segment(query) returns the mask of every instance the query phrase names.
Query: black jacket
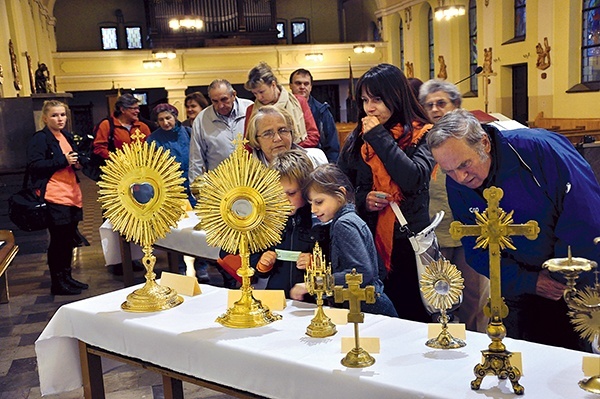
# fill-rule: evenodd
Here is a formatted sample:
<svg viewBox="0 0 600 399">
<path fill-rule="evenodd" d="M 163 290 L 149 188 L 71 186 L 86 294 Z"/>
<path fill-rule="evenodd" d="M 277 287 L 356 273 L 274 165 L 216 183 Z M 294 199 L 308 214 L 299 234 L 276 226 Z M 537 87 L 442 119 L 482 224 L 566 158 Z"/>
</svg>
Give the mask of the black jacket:
<svg viewBox="0 0 600 399">
<path fill-rule="evenodd" d="M 371 168 L 363 159 L 360 153 L 360 149 L 363 143 L 363 139 L 370 144 L 385 166 L 387 171 L 393 180 L 400 188 L 404 196 L 400 206 L 410 228 L 415 234 L 430 224 L 429 209 L 429 182 L 435 162 L 424 137 L 417 144 L 407 147 L 405 152 L 400 149 L 391 133 L 380 124 L 367 133 L 358 138 L 352 147 L 353 140 L 348 140 L 344 146 L 339 158 L 338 165 L 349 178 L 355 189 L 357 213 L 365 220 L 374 234 L 377 222 L 378 212 L 367 212 L 365 203 L 367 194 L 373 190 L 373 178 Z M 401 232 L 396 228 L 394 237 L 406 237 L 405 233 Z"/>
<path fill-rule="evenodd" d="M 33 188 L 41 188 L 46 185 L 50 178 L 55 172 L 68 166 L 68 161 L 61 148 L 59 142 L 48 128 L 47 127 L 35 133 L 29 141 L 27 151 L 27 164 Z M 77 147 L 73 139 L 73 134 L 62 131 L 63 136 L 64 135 L 74 151 L 76 151 Z"/>
</svg>

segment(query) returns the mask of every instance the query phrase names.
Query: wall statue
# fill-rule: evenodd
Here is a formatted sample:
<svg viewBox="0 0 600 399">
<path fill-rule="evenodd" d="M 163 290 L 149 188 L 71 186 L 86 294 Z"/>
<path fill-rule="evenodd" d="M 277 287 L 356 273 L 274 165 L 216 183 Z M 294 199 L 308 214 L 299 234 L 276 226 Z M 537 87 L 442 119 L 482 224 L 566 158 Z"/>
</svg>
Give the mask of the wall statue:
<svg viewBox="0 0 600 399">
<path fill-rule="evenodd" d="M 18 66 L 17 61 L 16 55 L 14 50 L 14 46 L 11 39 L 9 39 L 9 50 L 11 61 L 11 66 L 13 74 L 13 81 L 14 87 L 16 91 L 21 91 L 22 87 L 20 80 L 20 74 Z"/>
<path fill-rule="evenodd" d="M 414 66 L 412 62 L 408 62 L 408 60 L 405 64 L 406 68 L 405 70 L 405 74 L 407 78 L 413 78 L 414 76 Z"/>
<path fill-rule="evenodd" d="M 492 51 L 492 47 L 488 48 L 490 49 L 484 48 L 484 55 L 483 70 L 483 74 L 491 74 L 493 73 L 492 66 L 492 57 L 493 59 Z"/>
<path fill-rule="evenodd" d="M 540 42 L 536 46 L 537 59 L 536 63 L 536 67 L 541 70 L 547 70 L 551 65 L 551 61 L 550 54 L 551 48 L 549 45 L 548 38 L 544 36 L 544 44 L 543 48 Z"/>
<path fill-rule="evenodd" d="M 46 93 L 51 92 L 49 84 L 50 84 L 50 77 L 48 69 L 45 63 L 38 63 L 38 68 L 35 72 L 35 93 Z"/>
<path fill-rule="evenodd" d="M 437 57 L 440 64 L 439 74 L 438 72 L 437 77 L 437 78 L 442 80 L 446 80 L 448 76 L 447 73 L 447 68 L 445 63 L 444 56 L 441 55 Z"/>
</svg>

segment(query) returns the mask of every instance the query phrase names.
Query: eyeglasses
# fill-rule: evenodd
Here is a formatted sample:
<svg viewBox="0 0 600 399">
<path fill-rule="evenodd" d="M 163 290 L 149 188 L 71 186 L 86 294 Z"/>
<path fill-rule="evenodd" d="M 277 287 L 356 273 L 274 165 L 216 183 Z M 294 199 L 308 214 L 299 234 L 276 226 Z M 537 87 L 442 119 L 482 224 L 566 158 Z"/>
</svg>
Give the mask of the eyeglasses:
<svg viewBox="0 0 600 399">
<path fill-rule="evenodd" d="M 257 138 L 261 138 L 261 137 L 267 140 L 273 140 L 275 136 L 275 134 L 277 134 L 282 138 L 291 136 L 292 132 L 294 132 L 290 129 L 286 128 L 281 128 L 276 131 L 276 132 L 272 130 L 268 130 L 261 134 L 256 136 Z"/>
<path fill-rule="evenodd" d="M 448 104 L 448 102 L 444 100 L 438 100 L 434 102 L 425 103 L 424 106 L 427 111 L 429 111 L 433 109 L 434 105 L 439 109 L 444 109 Z"/>
<path fill-rule="evenodd" d="M 126 109 L 134 111 L 139 111 L 140 109 L 140 107 L 126 107 Z"/>
</svg>

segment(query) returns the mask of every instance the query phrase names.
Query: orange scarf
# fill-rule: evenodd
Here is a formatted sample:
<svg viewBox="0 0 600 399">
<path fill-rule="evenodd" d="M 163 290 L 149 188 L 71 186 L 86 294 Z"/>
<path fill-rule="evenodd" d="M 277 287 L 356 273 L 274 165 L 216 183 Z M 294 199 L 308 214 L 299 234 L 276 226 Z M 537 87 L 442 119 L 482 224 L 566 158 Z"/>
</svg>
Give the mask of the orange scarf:
<svg viewBox="0 0 600 399">
<path fill-rule="evenodd" d="M 361 148 L 361 154 L 364 161 L 370 166 L 373 176 L 373 190 L 385 192 L 391 195 L 391 200 L 399 204 L 404 199 L 403 194 L 399 186 L 392 180 L 383 163 L 370 145 L 366 141 Z M 391 256 L 393 244 L 394 225 L 396 218 L 390 206 L 387 206 L 379 212 L 376 229 L 375 242 L 376 247 L 385 264 L 386 270 L 391 271 Z M 423 138 L 425 134 L 433 125 L 429 124 L 424 125 L 419 122 L 412 122 L 413 129 L 412 134 L 405 135 L 403 127 L 398 124 L 391 129 L 391 134 L 397 142 L 399 147 L 404 151 L 411 145 L 416 145 Z"/>
</svg>

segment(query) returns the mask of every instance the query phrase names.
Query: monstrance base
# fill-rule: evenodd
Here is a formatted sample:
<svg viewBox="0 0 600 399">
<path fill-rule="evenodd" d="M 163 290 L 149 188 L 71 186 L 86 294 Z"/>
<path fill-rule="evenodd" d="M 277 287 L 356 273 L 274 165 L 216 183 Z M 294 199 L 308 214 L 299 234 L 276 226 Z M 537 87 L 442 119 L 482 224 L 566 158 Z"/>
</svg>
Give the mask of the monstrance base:
<svg viewBox="0 0 600 399">
<path fill-rule="evenodd" d="M 347 367 L 352 368 L 362 368 L 371 366 L 375 363 L 375 359 L 366 351 L 360 347 L 356 348 L 355 346 L 341 361 L 341 364 Z"/>
<path fill-rule="evenodd" d="M 455 349 L 465 347 L 466 343 L 462 340 L 454 337 L 450 334 L 445 326 L 443 326 L 441 331 L 437 338 L 432 338 L 426 342 L 426 346 L 437 349 Z"/>
<path fill-rule="evenodd" d="M 315 316 L 311 321 L 310 325 L 306 328 L 306 334 L 314 338 L 322 338 L 334 335 L 337 333 L 336 327 L 329 317 L 326 316 L 321 307 L 319 307 Z"/>
<path fill-rule="evenodd" d="M 176 291 L 168 287 L 164 287 L 158 284 L 153 280 L 147 280 L 145 285 L 141 288 L 136 290 L 127 296 L 127 301 L 121 304 L 121 308 L 126 311 L 133 312 L 152 312 L 170 309 L 179 305 L 184 301 L 182 297 L 178 295 Z"/>
<path fill-rule="evenodd" d="M 587 379 L 586 379 L 579 381 L 578 385 L 584 390 L 595 394 L 600 394 L 600 375 L 596 375 L 598 376 L 593 376 Z"/>
<path fill-rule="evenodd" d="M 215 321 L 226 327 L 233 328 L 252 328 L 266 325 L 278 320 L 282 319 L 282 316 L 271 312 L 267 307 L 262 305 L 261 301 L 256 299 L 252 295 L 251 290 L 246 290 L 242 289 L 242 296 L 231 308 L 227 309 L 226 313 L 218 317 Z"/>
<path fill-rule="evenodd" d="M 524 387 L 518 382 L 522 374 L 518 368 L 511 365 L 510 360 L 512 353 L 508 351 L 499 351 L 483 350 L 482 353 L 485 363 L 476 365 L 474 369 L 476 379 L 471 382 L 471 389 L 478 390 L 484 377 L 487 375 L 495 375 L 500 379 L 509 379 L 512 385 L 514 393 L 518 395 L 524 395 Z"/>
</svg>

